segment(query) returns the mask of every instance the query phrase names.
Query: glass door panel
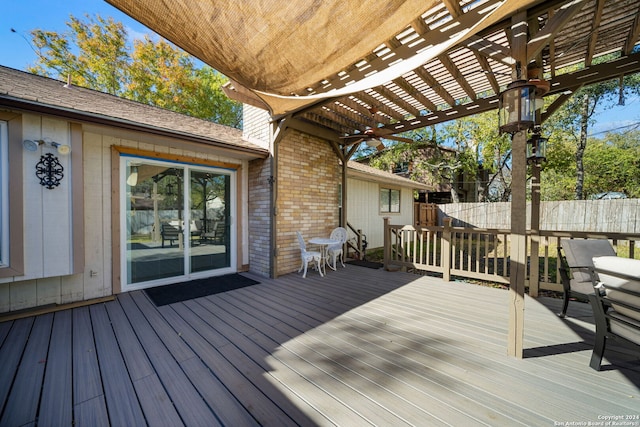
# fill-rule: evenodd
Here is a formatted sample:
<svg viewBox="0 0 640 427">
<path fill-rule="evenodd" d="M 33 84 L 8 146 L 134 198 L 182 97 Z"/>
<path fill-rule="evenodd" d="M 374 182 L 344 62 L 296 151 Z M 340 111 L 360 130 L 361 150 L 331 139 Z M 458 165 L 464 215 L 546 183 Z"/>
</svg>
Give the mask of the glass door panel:
<svg viewBox="0 0 640 427">
<path fill-rule="evenodd" d="M 127 272 L 128 284 L 133 284 L 171 277 L 183 276 L 185 272 L 185 261 L 183 237 L 184 192 L 183 188 L 185 169 L 180 167 L 145 163 L 136 159 L 129 159 L 126 166 L 126 187 L 125 214 L 126 218 Z"/>
<path fill-rule="evenodd" d="M 190 181 L 190 215 L 191 221 L 190 230 L 190 260 L 191 272 L 197 272 L 230 267 L 231 263 L 230 256 L 231 251 L 230 224 L 230 175 L 220 174 L 211 171 L 191 170 Z"/>
<path fill-rule="evenodd" d="M 233 272 L 235 263 L 234 249 L 236 244 L 231 222 L 235 208 L 235 174 L 226 170 L 123 156 L 121 160 L 121 186 L 122 190 L 121 207 L 122 240 L 125 248 L 122 257 L 123 290 L 131 290 L 177 282 L 199 277 L 207 277 L 207 272 L 215 271 L 221 274 Z"/>
</svg>

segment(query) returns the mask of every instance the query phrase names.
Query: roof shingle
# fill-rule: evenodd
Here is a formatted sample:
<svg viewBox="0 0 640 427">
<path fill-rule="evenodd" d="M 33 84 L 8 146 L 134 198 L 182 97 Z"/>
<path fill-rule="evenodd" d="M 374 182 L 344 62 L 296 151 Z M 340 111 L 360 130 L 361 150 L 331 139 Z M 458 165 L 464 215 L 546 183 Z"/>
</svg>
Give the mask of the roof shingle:
<svg viewBox="0 0 640 427">
<path fill-rule="evenodd" d="M 165 134 L 172 134 L 178 137 L 189 137 L 204 143 L 244 151 L 254 152 L 259 158 L 268 155 L 268 150 L 243 139 L 241 130 L 119 97 L 98 91 L 66 84 L 60 81 L 1 66 L 0 67 L 0 105 L 25 103 L 82 116 L 88 121 L 112 122 L 116 126 L 136 127 L 150 131 L 160 131 Z"/>
</svg>

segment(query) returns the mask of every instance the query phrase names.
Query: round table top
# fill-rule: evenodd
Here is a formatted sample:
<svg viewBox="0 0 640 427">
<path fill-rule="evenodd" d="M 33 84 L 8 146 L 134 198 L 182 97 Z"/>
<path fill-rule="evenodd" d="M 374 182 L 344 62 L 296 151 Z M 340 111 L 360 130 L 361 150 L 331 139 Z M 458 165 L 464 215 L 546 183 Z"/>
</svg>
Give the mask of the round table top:
<svg viewBox="0 0 640 427">
<path fill-rule="evenodd" d="M 309 243 L 313 244 L 324 245 L 328 245 L 341 244 L 340 240 L 330 239 L 331 238 L 314 237 L 309 240 Z"/>
</svg>

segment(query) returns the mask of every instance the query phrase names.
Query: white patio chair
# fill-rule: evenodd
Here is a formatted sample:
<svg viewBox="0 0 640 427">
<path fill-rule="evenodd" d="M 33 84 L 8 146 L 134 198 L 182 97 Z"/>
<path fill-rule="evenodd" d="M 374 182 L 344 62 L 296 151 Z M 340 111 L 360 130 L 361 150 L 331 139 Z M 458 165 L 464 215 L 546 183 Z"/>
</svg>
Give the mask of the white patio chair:
<svg viewBox="0 0 640 427">
<path fill-rule="evenodd" d="M 322 261 L 322 256 L 321 252 L 317 251 L 307 251 L 304 239 L 299 231 L 296 232 L 301 252 L 301 265 L 298 271 L 299 272 L 304 268 L 303 278 L 307 278 L 306 277 L 307 270 L 310 263 L 315 263 L 315 267 L 319 272 L 321 276 L 323 276 L 321 263 Z"/>
<path fill-rule="evenodd" d="M 340 257 L 340 261 L 343 267 L 345 267 L 344 261 L 344 257 L 343 248 L 346 242 L 348 237 L 348 233 L 346 229 L 342 227 L 337 227 L 332 231 L 330 235 L 330 239 L 338 240 L 342 243 L 327 247 L 327 254 L 332 260 L 330 267 L 334 270 L 336 270 L 336 262 L 338 257 Z"/>
</svg>

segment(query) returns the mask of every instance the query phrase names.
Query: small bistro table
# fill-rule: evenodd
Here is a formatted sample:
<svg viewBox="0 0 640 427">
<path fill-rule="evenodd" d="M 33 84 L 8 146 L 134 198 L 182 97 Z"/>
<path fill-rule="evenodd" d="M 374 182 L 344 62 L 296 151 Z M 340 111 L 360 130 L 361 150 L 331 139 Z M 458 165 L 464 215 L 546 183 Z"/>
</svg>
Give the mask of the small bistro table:
<svg viewBox="0 0 640 427">
<path fill-rule="evenodd" d="M 321 266 L 318 268 L 323 268 L 324 270 L 323 274 L 326 274 L 326 265 L 328 265 L 327 253 L 327 249 L 329 246 L 336 245 L 341 243 L 341 241 L 335 239 L 318 237 L 314 237 L 309 240 L 309 244 L 317 245 L 321 247 Z"/>
</svg>

